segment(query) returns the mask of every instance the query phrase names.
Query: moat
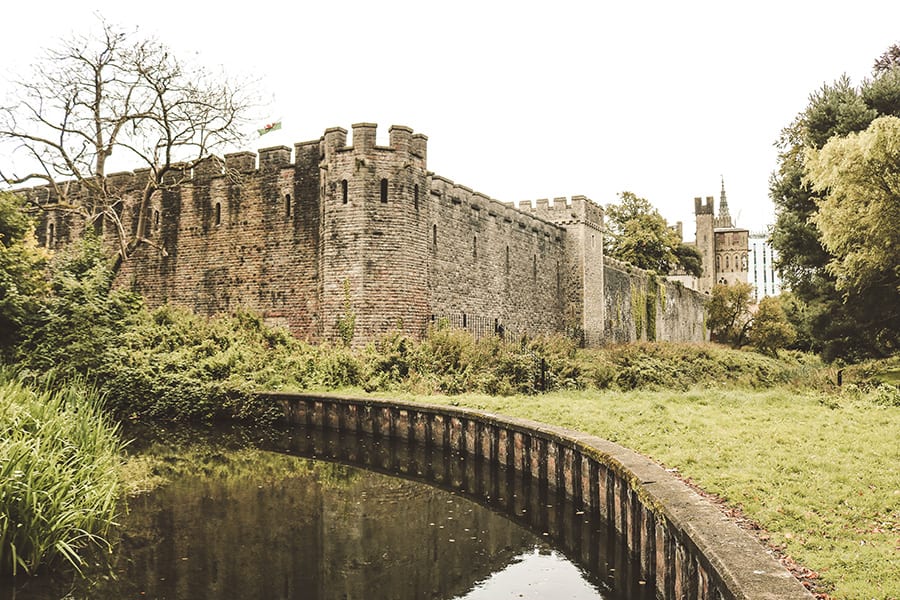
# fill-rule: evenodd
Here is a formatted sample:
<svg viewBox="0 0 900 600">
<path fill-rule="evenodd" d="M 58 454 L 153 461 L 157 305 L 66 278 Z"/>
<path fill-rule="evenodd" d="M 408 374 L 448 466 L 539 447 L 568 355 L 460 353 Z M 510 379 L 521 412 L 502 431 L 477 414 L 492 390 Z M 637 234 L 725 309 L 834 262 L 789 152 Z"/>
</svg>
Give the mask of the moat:
<svg viewBox="0 0 900 600">
<path fill-rule="evenodd" d="M 401 448 L 386 440 L 293 428 L 263 433 L 213 430 L 168 432 L 161 440 L 143 433 L 137 453 L 161 459 L 155 470 L 169 482 L 128 501 L 109 567 L 95 566 L 88 578 L 74 583 L 35 580 L 0 593 L 1 600 L 112 599 L 136 598 L 172 599 L 319 599 L 388 598 L 469 599 L 492 598 L 653 599 L 653 587 L 640 580 L 638 566 L 629 562 L 622 541 L 606 527 L 540 484 L 457 455 L 445 456 L 428 448 Z M 455 472 L 453 486 L 441 474 Z"/>
</svg>

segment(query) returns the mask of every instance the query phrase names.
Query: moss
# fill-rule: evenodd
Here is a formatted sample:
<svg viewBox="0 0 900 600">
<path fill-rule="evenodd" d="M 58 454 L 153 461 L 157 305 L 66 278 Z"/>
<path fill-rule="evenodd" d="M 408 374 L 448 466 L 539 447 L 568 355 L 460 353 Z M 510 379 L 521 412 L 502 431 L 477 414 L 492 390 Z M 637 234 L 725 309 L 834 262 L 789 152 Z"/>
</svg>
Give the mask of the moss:
<svg viewBox="0 0 900 600">
<path fill-rule="evenodd" d="M 635 340 L 641 340 L 644 329 L 644 315 L 646 311 L 646 294 L 642 288 L 634 285 L 636 284 L 632 281 L 631 288 L 631 302 L 632 316 L 635 329 Z"/>
<path fill-rule="evenodd" d="M 657 333 L 656 327 L 657 309 L 657 298 L 659 286 L 655 276 L 649 278 L 648 285 L 648 290 L 646 296 L 646 317 L 647 341 L 656 341 Z"/>
</svg>

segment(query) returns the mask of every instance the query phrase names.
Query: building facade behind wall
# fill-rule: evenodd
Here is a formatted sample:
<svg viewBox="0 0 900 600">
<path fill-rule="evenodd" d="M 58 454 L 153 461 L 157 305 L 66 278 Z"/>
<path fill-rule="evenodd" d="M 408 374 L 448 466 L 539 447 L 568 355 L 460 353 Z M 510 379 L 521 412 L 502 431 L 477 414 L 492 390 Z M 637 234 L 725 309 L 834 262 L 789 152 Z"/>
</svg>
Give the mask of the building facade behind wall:
<svg viewBox="0 0 900 600">
<path fill-rule="evenodd" d="M 775 268 L 775 263 L 777 256 L 775 250 L 768 241 L 768 232 L 754 232 L 749 235 L 750 245 L 748 259 L 749 276 L 754 288 L 753 293 L 755 303 L 767 296 L 775 296 L 781 294 L 781 281 Z"/>
<path fill-rule="evenodd" d="M 246 151 L 204 161 L 181 185 L 154 194 L 147 240 L 122 266 L 116 282 L 140 292 L 150 306 L 172 303 L 209 315 L 245 308 L 260 313 L 270 323 L 288 327 L 294 335 L 313 341 L 340 339 L 342 323 L 353 322 L 353 343 L 366 343 L 393 329 L 420 336 L 431 323 L 446 322 L 480 335 L 501 333 L 507 336 L 568 333 L 593 346 L 612 339 L 666 339 L 695 341 L 704 339 L 702 298 L 671 292 L 672 302 L 649 302 L 638 278 L 616 283 L 615 293 L 633 303 L 610 316 L 603 239 L 603 209 L 583 196 L 506 205 L 427 170 L 427 137 L 402 126 L 390 127 L 388 145 L 376 145 L 376 125 L 363 122 L 352 126 L 352 145 L 344 128 L 330 128 L 319 140 L 260 150 L 258 156 Z M 73 238 L 79 228 L 63 215 L 48 211 L 38 234 L 48 247 Z M 140 172 L 110 175 L 131 207 L 143 180 Z M 46 187 L 25 191 L 47 205 L 53 202 Z M 622 315 L 652 310 L 655 315 L 626 322 Z M 655 286 L 652 293 L 665 299 L 666 287 Z M 650 332 L 647 322 L 669 323 Z M 122 221 L 136 222 L 126 208 Z"/>
<path fill-rule="evenodd" d="M 700 252 L 702 260 L 702 276 L 695 277 L 682 273 L 671 277 L 682 282 L 685 286 L 705 294 L 710 293 L 714 285 L 721 284 L 748 283 L 749 263 L 749 230 L 735 226 L 729 211 L 725 189 L 723 180 L 720 194 L 719 215 L 715 214 L 714 199 L 711 195 L 703 199 L 699 197 L 694 198 L 696 227 L 696 237 L 693 243 Z"/>
</svg>

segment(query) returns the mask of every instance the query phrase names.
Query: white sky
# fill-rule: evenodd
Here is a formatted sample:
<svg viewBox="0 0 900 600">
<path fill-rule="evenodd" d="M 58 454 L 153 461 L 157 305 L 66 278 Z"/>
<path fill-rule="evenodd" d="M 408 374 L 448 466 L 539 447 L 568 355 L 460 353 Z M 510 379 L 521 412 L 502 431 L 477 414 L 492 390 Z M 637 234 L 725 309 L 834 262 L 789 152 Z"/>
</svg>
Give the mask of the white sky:
<svg viewBox="0 0 900 600">
<path fill-rule="evenodd" d="M 57 38 L 95 26 L 95 10 L 111 22 L 154 34 L 181 56 L 240 75 L 260 76 L 262 95 L 273 100 L 269 117 L 283 119 L 283 130 L 252 141 L 247 150 L 316 139 L 328 128 L 364 121 L 379 123 L 379 143 L 386 143 L 388 126 L 403 123 L 428 136 L 428 166 L 434 172 L 502 201 L 584 194 L 601 204 L 617 201 L 617 193 L 627 189 L 650 200 L 670 222 L 685 221 L 685 238 L 693 239 L 693 197 L 719 194 L 720 175 L 724 176 L 731 211 L 739 226 L 757 230 L 774 221 L 767 180 L 777 164 L 774 144 L 781 130 L 805 107 L 809 93 L 846 72 L 856 84 L 870 73 L 873 61 L 892 43 L 900 42 L 900 2 L 863 0 L 853 2 L 772 0 L 739 3 L 722 1 L 547 2 L 474 0 L 447 2 L 383 0 L 350 1 L 226 2 L 18 1 L 5 3 L 0 49 L 0 71 L 21 71 Z"/>
</svg>

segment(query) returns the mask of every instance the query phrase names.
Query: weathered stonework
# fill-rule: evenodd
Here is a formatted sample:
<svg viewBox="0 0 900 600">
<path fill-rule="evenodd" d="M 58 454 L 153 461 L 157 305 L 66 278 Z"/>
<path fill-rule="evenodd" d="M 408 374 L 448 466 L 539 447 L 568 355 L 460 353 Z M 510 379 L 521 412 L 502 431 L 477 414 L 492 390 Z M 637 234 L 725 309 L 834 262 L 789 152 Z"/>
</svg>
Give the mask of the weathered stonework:
<svg viewBox="0 0 900 600">
<path fill-rule="evenodd" d="M 183 184 L 156 194 L 146 215 L 148 240 L 122 267 L 116 283 L 141 293 L 150 306 L 173 303 L 207 315 L 243 309 L 257 311 L 270 323 L 288 327 L 294 335 L 314 341 L 339 339 L 339 323 L 354 320 L 353 343 L 362 344 L 393 329 L 420 336 L 431 322 L 443 320 L 479 335 L 502 333 L 508 337 L 562 332 L 579 337 L 588 345 L 637 339 L 696 341 L 706 339 L 700 296 L 658 281 L 647 273 L 607 261 L 603 253 L 603 211 L 584 196 L 506 205 L 426 170 L 427 137 L 402 126 L 391 126 L 389 146 L 376 146 L 375 124 L 353 124 L 351 146 L 345 128 L 330 128 L 317 140 L 284 146 L 211 158 L 186 174 Z M 77 236 L 78 225 L 49 210 L 38 231 L 41 243 L 54 248 Z M 139 171 L 109 177 L 136 200 L 143 177 Z M 54 201 L 45 187 L 24 192 L 49 205 Z M 121 220 L 134 231 L 137 221 L 127 201 Z"/>
</svg>

